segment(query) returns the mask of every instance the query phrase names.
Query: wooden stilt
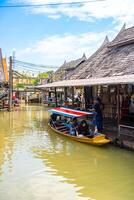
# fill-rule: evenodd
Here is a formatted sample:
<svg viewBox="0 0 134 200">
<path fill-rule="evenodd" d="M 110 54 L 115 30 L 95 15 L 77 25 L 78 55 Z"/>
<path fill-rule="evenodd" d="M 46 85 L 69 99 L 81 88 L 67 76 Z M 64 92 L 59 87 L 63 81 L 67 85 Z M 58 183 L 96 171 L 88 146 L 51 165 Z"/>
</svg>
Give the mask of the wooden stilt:
<svg viewBox="0 0 134 200">
<path fill-rule="evenodd" d="M 57 107 L 58 106 L 57 97 L 57 92 L 55 87 L 55 106 Z"/>
<path fill-rule="evenodd" d="M 67 104 L 67 87 L 65 87 L 64 90 L 64 103 L 66 107 Z"/>
<path fill-rule="evenodd" d="M 74 107 L 74 87 L 72 87 L 72 107 Z"/>
<path fill-rule="evenodd" d="M 120 133 L 119 134 L 120 130 L 119 132 L 120 118 L 121 118 L 120 113 L 120 85 L 117 85 L 117 119 L 118 133 L 118 137 Z"/>
</svg>

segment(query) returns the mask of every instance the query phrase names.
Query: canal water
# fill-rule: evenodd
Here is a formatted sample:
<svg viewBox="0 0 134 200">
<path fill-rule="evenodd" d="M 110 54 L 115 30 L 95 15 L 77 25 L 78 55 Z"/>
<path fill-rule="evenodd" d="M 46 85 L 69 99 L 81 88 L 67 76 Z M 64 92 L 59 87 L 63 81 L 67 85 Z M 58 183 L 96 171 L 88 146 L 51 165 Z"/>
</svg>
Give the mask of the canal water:
<svg viewBox="0 0 134 200">
<path fill-rule="evenodd" d="M 106 147 L 96 147 L 75 142 L 58 135 L 51 130 L 50 129 L 47 124 L 49 114 L 45 108 L 40 106 L 27 106 L 21 108 L 21 111 L 15 111 L 10 113 L 6 112 L 0 112 L 0 200 L 94 200 L 134 200 L 134 156 L 133 152 L 117 148 L 110 145 Z"/>
</svg>

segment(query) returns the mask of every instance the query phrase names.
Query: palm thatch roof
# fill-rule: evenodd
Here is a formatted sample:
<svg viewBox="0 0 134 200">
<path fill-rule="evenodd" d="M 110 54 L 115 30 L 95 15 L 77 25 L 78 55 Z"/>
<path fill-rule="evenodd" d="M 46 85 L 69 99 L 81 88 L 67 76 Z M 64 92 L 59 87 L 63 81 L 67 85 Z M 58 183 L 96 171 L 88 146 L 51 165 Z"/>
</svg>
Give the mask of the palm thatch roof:
<svg viewBox="0 0 134 200">
<path fill-rule="evenodd" d="M 71 60 L 73 61 L 67 62 L 65 61 L 63 65 L 56 71 L 54 75 L 54 79 L 55 81 L 59 80 L 63 80 L 66 79 L 67 74 L 72 71 L 76 69 L 78 67 L 83 63 L 85 62 L 86 58 L 85 54 L 82 54 L 84 55 L 80 58 L 76 60 Z"/>
<path fill-rule="evenodd" d="M 99 64 L 104 60 L 107 55 L 106 56 L 107 49 L 108 43 L 109 45 L 109 40 L 107 36 L 106 37 L 104 41 L 98 50 L 90 57 L 83 63 L 76 68 L 76 69 L 69 73 L 68 74 L 66 79 L 81 79 L 88 78 L 94 76 L 96 68 L 97 67 L 98 69 Z"/>
<path fill-rule="evenodd" d="M 91 77 L 102 77 L 123 75 L 134 74 L 134 27 L 132 27 L 127 29 L 126 30 L 124 25 L 121 30 L 116 37 L 112 42 L 109 42 L 108 38 L 106 37 L 103 43 L 99 49 L 90 57 L 83 63 L 78 66 L 78 67 L 67 74 L 66 79 L 83 79 Z"/>
<path fill-rule="evenodd" d="M 109 45 L 109 47 L 115 47 L 113 46 L 117 47 L 122 46 L 133 43 L 134 41 L 134 27 L 129 27 L 131 28 L 126 29 L 126 24 L 124 24 L 122 28 L 118 34 L 115 38 Z"/>
</svg>

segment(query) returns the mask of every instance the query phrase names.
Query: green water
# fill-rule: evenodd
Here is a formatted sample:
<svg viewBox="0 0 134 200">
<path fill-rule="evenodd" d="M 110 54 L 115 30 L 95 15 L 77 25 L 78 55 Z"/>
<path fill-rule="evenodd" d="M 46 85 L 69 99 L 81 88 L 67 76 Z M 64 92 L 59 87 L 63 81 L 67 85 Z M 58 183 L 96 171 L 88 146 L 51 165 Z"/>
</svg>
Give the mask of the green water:
<svg viewBox="0 0 134 200">
<path fill-rule="evenodd" d="M 0 112 L 0 200 L 85 200 L 89 199 L 104 200 L 134 200 L 134 156 L 133 152 L 113 147 L 109 145 L 106 147 L 95 147 L 72 141 L 56 134 L 47 126 L 48 114 L 44 107 L 38 106 L 30 106 L 28 107 L 22 107 L 21 111 L 15 111 L 11 113 L 5 112 Z"/>
</svg>

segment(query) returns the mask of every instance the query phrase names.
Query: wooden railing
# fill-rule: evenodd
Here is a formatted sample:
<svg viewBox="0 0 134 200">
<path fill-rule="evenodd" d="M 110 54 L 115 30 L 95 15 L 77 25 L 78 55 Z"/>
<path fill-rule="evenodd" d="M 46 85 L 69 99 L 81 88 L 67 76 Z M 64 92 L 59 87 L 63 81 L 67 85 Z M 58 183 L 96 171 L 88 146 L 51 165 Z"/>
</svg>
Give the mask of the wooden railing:
<svg viewBox="0 0 134 200">
<path fill-rule="evenodd" d="M 119 130 L 119 137 L 124 136 L 125 136 L 129 137 L 134 138 L 134 127 L 132 126 L 131 126 L 120 124 L 119 127 L 118 132 Z"/>
</svg>

